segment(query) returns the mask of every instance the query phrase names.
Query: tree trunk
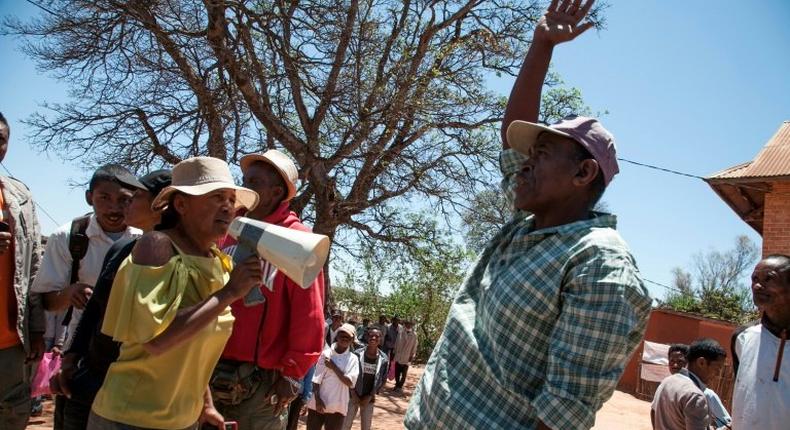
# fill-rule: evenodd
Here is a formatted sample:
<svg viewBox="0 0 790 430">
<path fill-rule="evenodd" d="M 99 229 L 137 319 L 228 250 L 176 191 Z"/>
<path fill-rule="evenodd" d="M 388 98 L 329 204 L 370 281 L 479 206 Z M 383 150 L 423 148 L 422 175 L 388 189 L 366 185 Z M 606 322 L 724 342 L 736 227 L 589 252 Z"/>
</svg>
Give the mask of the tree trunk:
<svg viewBox="0 0 790 430">
<path fill-rule="evenodd" d="M 336 220 L 331 219 L 327 221 L 327 217 L 319 218 L 319 214 L 322 212 L 319 208 L 317 203 L 316 208 L 316 221 L 313 228 L 313 233 L 325 235 L 330 239 L 330 245 L 334 243 L 334 240 L 337 228 Z M 330 250 L 323 269 L 323 275 L 325 284 L 324 299 L 324 314 L 328 316 L 335 303 L 334 302 L 332 291 L 330 271 L 330 263 L 332 256 L 332 247 L 330 246 Z"/>
</svg>

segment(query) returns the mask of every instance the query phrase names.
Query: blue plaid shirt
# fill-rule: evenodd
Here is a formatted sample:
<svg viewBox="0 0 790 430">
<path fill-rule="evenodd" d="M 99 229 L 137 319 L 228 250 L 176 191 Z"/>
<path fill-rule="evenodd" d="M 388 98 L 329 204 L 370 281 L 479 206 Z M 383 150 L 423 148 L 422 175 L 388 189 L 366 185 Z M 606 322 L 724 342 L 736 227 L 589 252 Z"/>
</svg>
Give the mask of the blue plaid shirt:
<svg viewBox="0 0 790 430">
<path fill-rule="evenodd" d="M 518 213 L 487 245 L 454 299 L 444 331 L 428 362 L 426 370 L 411 400 L 404 424 L 409 429 L 536 429 L 540 420 L 553 429 L 589 429 L 594 423 L 595 413 L 612 394 L 628 359 L 643 335 L 652 302 L 639 277 L 639 272 L 626 244 L 615 230 L 616 217 L 606 214 L 564 225 L 534 230 L 532 217 Z M 512 199 L 514 177 L 526 158 L 511 149 L 501 154 L 504 193 Z"/>
</svg>

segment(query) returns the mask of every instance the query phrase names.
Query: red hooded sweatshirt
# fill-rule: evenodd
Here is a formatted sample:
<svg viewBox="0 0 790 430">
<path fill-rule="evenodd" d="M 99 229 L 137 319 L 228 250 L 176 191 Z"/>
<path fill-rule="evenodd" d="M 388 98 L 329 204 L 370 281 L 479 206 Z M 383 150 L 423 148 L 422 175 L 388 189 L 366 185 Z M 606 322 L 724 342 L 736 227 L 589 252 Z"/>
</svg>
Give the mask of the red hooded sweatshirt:
<svg viewBox="0 0 790 430">
<path fill-rule="evenodd" d="M 232 303 L 231 307 L 235 320 L 232 334 L 226 345 L 221 358 L 245 362 L 256 363 L 259 368 L 279 370 L 286 376 L 301 379 L 317 360 L 323 348 L 324 322 L 323 313 L 324 281 L 323 270 L 309 288 L 303 289 L 265 260 L 261 260 L 264 270 L 264 280 L 271 279 L 259 287 L 266 299 L 265 303 L 250 307 L 245 306 L 242 299 Z M 274 212 L 262 221 L 295 230 L 310 232 L 309 228 L 303 225 L 295 213 L 289 210 L 289 202 L 283 202 Z M 219 247 L 225 249 L 235 244 L 235 240 L 227 235 Z"/>
</svg>

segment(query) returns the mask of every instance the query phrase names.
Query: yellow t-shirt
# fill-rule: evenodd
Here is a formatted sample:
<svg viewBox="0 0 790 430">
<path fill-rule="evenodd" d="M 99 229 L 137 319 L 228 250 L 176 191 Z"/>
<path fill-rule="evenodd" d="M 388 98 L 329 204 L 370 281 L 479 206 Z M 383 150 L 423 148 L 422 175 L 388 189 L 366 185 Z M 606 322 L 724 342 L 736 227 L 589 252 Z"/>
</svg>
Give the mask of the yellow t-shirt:
<svg viewBox="0 0 790 430">
<path fill-rule="evenodd" d="M 198 257 L 179 253 L 171 258 L 168 263 L 159 267 L 143 266 L 133 263 L 131 254 L 122 264 L 116 276 L 108 303 L 102 328 L 103 333 L 122 343 L 118 360 L 110 366 L 105 380 L 92 406 L 93 412 L 106 419 L 134 426 L 155 429 L 176 429 L 189 427 L 199 419 L 209 379 L 231 333 L 234 320 L 229 307 L 212 323 L 206 326 L 192 338 L 157 356 L 150 354 L 141 346 L 163 332 L 173 320 L 178 310 L 195 305 L 223 287 L 227 281 L 232 267 L 231 259 L 216 249 L 212 249 L 216 257 Z"/>
</svg>

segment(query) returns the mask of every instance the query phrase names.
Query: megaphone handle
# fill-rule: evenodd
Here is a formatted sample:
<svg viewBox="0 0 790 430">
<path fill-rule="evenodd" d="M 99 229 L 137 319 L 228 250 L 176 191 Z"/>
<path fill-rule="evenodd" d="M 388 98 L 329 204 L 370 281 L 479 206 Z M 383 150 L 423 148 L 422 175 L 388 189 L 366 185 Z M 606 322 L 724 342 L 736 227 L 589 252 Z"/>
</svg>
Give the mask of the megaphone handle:
<svg viewBox="0 0 790 430">
<path fill-rule="evenodd" d="M 250 307 L 264 303 L 266 301 L 265 297 L 261 292 L 259 287 L 253 287 L 247 294 L 244 298 L 244 304 L 246 307 Z"/>
<path fill-rule="evenodd" d="M 257 256 L 257 253 L 243 242 L 239 241 L 233 253 L 233 258 L 234 264 L 239 264 L 254 255 Z M 244 305 L 248 307 L 254 306 L 265 302 L 265 297 L 260 290 L 259 285 L 251 289 L 244 298 Z"/>
</svg>

